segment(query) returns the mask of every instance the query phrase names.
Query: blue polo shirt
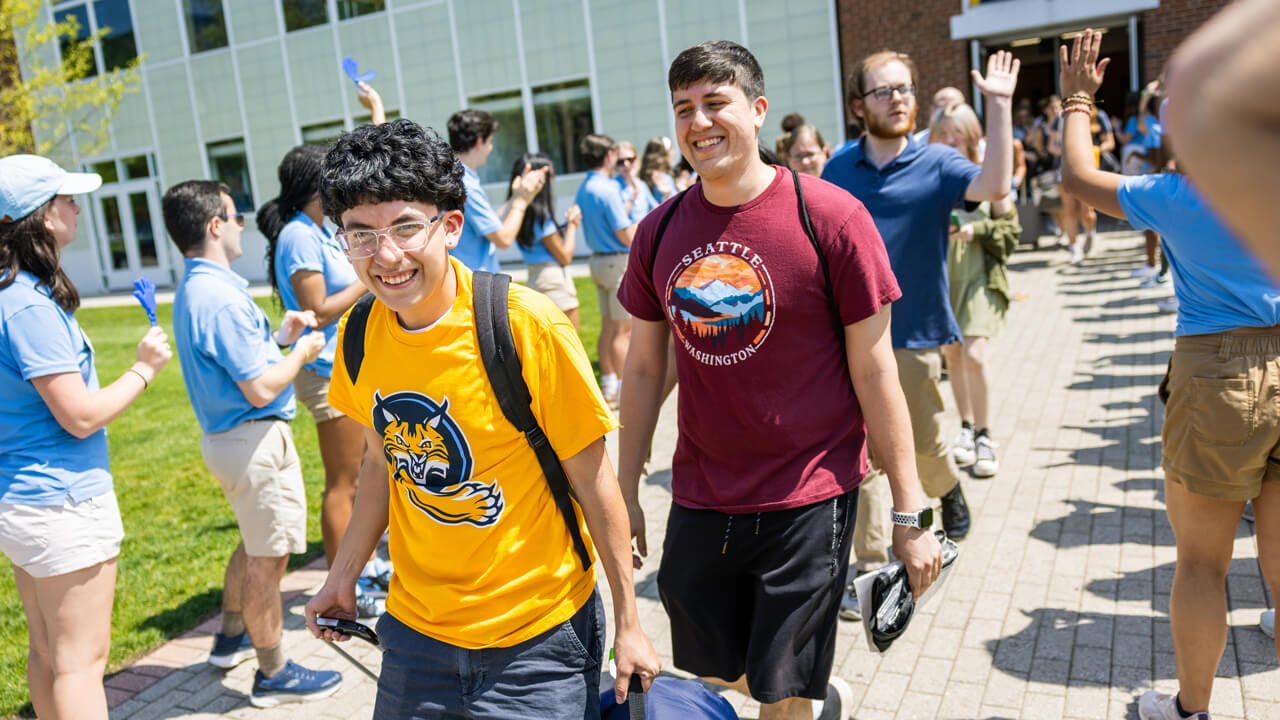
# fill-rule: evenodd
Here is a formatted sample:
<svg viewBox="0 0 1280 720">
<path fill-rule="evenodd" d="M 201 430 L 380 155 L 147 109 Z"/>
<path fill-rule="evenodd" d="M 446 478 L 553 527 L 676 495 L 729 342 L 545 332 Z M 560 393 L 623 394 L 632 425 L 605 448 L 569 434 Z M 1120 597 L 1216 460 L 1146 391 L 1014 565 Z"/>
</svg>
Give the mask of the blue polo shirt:
<svg viewBox="0 0 1280 720">
<path fill-rule="evenodd" d="M 464 226 L 458 243 L 450 252 L 471 270 L 484 270 L 497 273 L 500 267 L 496 255 L 496 249 L 486 236 L 500 229 L 503 223 L 492 207 L 476 172 L 465 165 L 463 180 L 467 195 L 464 208 Z"/>
<path fill-rule="evenodd" d="M 905 151 L 881 168 L 874 167 L 867 159 L 861 141 L 846 147 L 828 161 L 821 177 L 845 189 L 866 206 L 885 243 L 890 262 L 903 296 L 894 304 L 891 331 L 893 347 L 914 349 L 935 347 L 959 341 L 961 334 L 950 304 L 947 271 L 950 214 L 981 169 L 953 148 L 938 143 L 923 144 L 910 137 Z"/>
<path fill-rule="evenodd" d="M 326 296 L 332 295 L 359 281 L 355 271 L 332 233 L 324 225 L 318 226 L 303 213 L 299 212 L 282 230 L 278 239 L 275 254 L 275 279 L 284 307 L 288 310 L 301 310 L 291 282 L 292 275 L 301 271 L 312 271 L 322 273 Z M 330 378 L 336 346 L 338 323 L 336 319 L 320 330 L 325 334 L 326 344 L 317 359 L 304 366 L 321 377 Z"/>
<path fill-rule="evenodd" d="M 632 223 L 637 223 L 659 205 L 649 188 L 645 183 L 637 181 L 637 188 L 635 192 L 635 196 L 632 200 L 632 206 L 628 217 Z M 614 178 L 622 194 L 624 205 L 629 195 L 632 191 L 626 184 L 624 179 L 619 175 Z"/>
<path fill-rule="evenodd" d="M 532 265 L 557 261 L 544 244 L 543 239 L 559 232 L 559 228 L 552 218 L 549 217 L 535 227 L 535 238 L 529 248 L 516 243 L 527 265 Z"/>
<path fill-rule="evenodd" d="M 622 244 L 615 232 L 634 224 L 626 212 L 620 187 L 606 175 L 596 170 L 588 172 L 575 197 L 575 201 L 582 213 L 581 226 L 585 242 L 595 254 L 612 254 L 628 252 L 628 247 Z"/>
<path fill-rule="evenodd" d="M 188 396 L 201 428 L 208 433 L 224 432 L 250 420 L 273 418 L 292 420 L 296 412 L 294 388 L 290 384 L 270 403 L 261 408 L 253 407 L 236 383 L 257 378 L 283 357 L 272 336 L 268 318 L 248 293 L 248 282 L 229 268 L 203 258 L 186 258 L 184 275 L 176 292 L 173 308 L 174 338 Z"/>
<path fill-rule="evenodd" d="M 68 497 L 76 503 L 108 493 L 112 488 L 105 428 L 82 440 L 67 432 L 57 421 L 31 381 L 36 378 L 69 373 L 79 374 L 89 392 L 99 391 L 92 346 L 71 313 L 65 312 L 52 300 L 47 287 L 38 287 L 37 277 L 21 270 L 9 286 L 0 291 L 0 503 L 60 507 Z"/>
<path fill-rule="evenodd" d="M 1258 262 L 1231 233 L 1185 177 L 1177 173 L 1125 177 L 1118 188 L 1117 198 L 1131 225 L 1137 230 L 1151 230 L 1160 235 L 1174 275 L 1174 288 L 1179 304 L 1175 336 L 1214 333 L 1245 327 L 1267 327 L 1280 325 L 1280 290 Z"/>
</svg>

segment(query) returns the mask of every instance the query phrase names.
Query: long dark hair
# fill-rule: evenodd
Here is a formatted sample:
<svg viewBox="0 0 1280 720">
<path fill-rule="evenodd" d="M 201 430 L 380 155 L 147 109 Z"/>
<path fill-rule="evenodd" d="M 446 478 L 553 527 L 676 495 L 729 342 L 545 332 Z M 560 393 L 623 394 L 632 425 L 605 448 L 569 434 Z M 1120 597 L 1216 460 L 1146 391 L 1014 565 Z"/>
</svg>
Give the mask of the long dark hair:
<svg viewBox="0 0 1280 720">
<path fill-rule="evenodd" d="M 554 219 L 554 201 L 552 189 L 552 182 L 554 178 L 554 170 L 551 158 L 547 154 L 540 153 L 527 153 L 515 160 L 512 167 L 510 180 L 514 180 L 522 174 L 526 166 L 531 170 L 537 170 L 543 167 L 553 168 L 547 174 L 546 181 L 539 193 L 531 200 L 517 235 L 517 242 L 524 248 L 533 248 L 534 242 L 541 239 L 535 235 L 548 218 Z M 509 182 L 508 201 L 513 195 Z"/>
<path fill-rule="evenodd" d="M 0 290 L 7 288 L 15 281 L 18 272 L 25 270 L 38 278 L 38 284 L 47 287 L 54 302 L 66 312 L 73 312 L 80 306 L 80 295 L 60 264 L 60 251 L 56 238 L 45 228 L 44 221 L 47 213 L 56 197 L 16 222 L 0 224 L 0 272 L 3 276 L 0 280 Z"/>
<path fill-rule="evenodd" d="M 276 299 L 281 300 L 275 272 L 277 243 L 280 233 L 289 221 L 318 193 L 320 186 L 321 168 L 327 149 L 319 145 L 300 145 L 290 150 L 282 160 L 278 168 L 278 177 L 281 188 L 279 196 L 265 204 L 257 211 L 257 226 L 267 239 L 267 244 L 265 256 L 269 281 Z"/>
</svg>

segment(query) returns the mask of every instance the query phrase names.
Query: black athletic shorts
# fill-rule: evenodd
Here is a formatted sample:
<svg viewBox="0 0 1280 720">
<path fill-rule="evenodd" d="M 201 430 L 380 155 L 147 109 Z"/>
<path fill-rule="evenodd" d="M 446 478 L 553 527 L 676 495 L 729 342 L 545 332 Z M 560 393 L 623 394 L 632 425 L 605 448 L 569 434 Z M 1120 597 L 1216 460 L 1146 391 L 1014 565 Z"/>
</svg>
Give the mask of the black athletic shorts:
<svg viewBox="0 0 1280 720">
<path fill-rule="evenodd" d="M 733 682 L 745 674 L 752 697 L 761 703 L 774 703 L 793 696 L 824 700 L 834 657 L 839 607 L 849 563 L 848 548 L 856 515 L 857 491 L 801 508 L 753 514 L 731 515 L 715 511 L 688 509 L 673 503 L 669 516 L 658 583 L 661 600 L 670 618 L 675 666 L 696 675 Z"/>
</svg>

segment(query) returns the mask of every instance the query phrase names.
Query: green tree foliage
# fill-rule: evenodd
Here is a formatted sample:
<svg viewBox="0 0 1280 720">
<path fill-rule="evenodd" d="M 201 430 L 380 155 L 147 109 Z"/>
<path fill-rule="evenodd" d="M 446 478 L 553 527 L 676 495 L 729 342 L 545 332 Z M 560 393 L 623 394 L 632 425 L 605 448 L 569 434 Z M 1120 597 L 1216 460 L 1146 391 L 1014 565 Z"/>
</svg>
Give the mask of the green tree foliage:
<svg viewBox="0 0 1280 720">
<path fill-rule="evenodd" d="M 63 158 L 76 155 L 87 156 L 100 152 L 109 142 L 108 123 L 126 93 L 136 92 L 140 79 L 138 64 L 142 58 L 135 59 L 124 69 L 95 74 L 94 43 L 110 31 L 101 27 L 97 34 L 78 41 L 80 27 L 73 16 L 58 24 L 49 20 L 44 0 L 0 0 L 0 156 L 24 152 Z"/>
</svg>

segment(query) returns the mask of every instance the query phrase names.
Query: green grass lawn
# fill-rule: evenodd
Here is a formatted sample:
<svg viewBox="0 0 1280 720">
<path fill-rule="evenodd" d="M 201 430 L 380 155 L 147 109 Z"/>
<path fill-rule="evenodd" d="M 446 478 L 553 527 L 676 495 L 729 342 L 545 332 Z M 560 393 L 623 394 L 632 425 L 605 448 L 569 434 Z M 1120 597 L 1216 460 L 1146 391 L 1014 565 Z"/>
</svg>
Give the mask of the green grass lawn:
<svg viewBox="0 0 1280 720">
<path fill-rule="evenodd" d="M 232 512 L 200 457 L 200 430 L 186 396 L 177 356 L 138 400 L 108 428 L 111 466 L 126 533 L 119 560 L 109 670 L 114 670 L 214 614 L 219 606 L 223 570 L 239 538 Z M 78 310 L 78 321 L 95 346 L 98 376 L 104 385 L 113 381 L 134 362 L 136 345 L 146 329 L 146 317 L 138 306 Z M 10 573 L 0 573 L 0 633 L 8 640 L 0 645 L 0 716 L 10 716 L 30 707 L 25 675 L 27 642 L 25 617 Z M 314 424 L 308 412 L 300 407 L 292 427 L 304 472 L 309 501 L 308 553 L 292 558 L 295 568 L 321 554 L 319 514 L 323 477 Z M 582 341 L 595 366 L 599 320 L 594 288 L 586 278 L 576 279 L 582 306 Z M 171 305 L 158 308 L 160 325 L 171 331 Z M 274 319 L 281 314 L 269 298 L 258 301 Z"/>
</svg>

